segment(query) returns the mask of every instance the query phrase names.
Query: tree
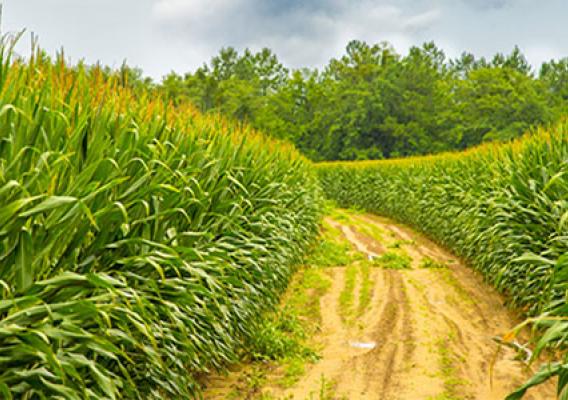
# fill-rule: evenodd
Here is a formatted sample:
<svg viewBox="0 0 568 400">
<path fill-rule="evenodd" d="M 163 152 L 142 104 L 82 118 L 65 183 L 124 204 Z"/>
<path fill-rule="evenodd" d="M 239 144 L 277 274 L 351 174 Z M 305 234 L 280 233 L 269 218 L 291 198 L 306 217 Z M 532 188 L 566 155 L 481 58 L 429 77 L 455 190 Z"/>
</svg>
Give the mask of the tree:
<svg viewBox="0 0 568 400">
<path fill-rule="evenodd" d="M 444 53 L 432 43 L 427 43 L 420 47 L 414 47 L 410 49 L 409 53 L 399 64 L 391 65 L 383 81 L 379 85 L 383 96 L 387 117 L 381 127 L 389 139 L 384 148 L 385 155 L 389 157 L 395 157 L 443 151 L 454 148 L 460 137 L 459 128 L 456 124 L 455 106 L 452 88 L 453 78 L 446 65 Z"/>
<path fill-rule="evenodd" d="M 549 62 L 542 65 L 540 72 L 540 79 L 546 86 L 548 90 L 552 95 L 557 97 L 560 101 L 564 102 L 568 101 L 568 58 L 564 58 L 557 61 L 552 60 Z"/>
<path fill-rule="evenodd" d="M 230 118 L 239 120 L 276 137 L 290 141 L 312 160 L 347 160 L 388 158 L 432 153 L 469 147 L 490 140 L 509 140 L 522 134 L 532 127 L 558 119 L 565 112 L 568 99 L 568 58 L 543 64 L 538 79 L 518 46 L 508 55 L 499 53 L 488 61 L 466 52 L 456 59 L 448 60 L 443 51 L 432 42 L 412 47 L 403 58 L 386 42 L 371 44 L 357 40 L 349 42 L 343 55 L 333 59 L 321 70 L 302 69 L 293 71 L 287 70 L 271 50 L 266 48 L 256 52 L 246 49 L 241 53 L 230 47 L 222 49 L 209 63 L 183 76 L 172 73 L 164 77 L 159 89 L 175 103 L 191 101 L 204 112 L 222 113 Z M 140 77 L 134 70 L 134 82 L 140 82 Z"/>
<path fill-rule="evenodd" d="M 287 79 L 288 72 L 269 48 L 254 53 L 247 49 L 241 55 L 232 47 L 220 49 L 219 54 L 213 57 L 209 65 L 205 64 L 192 74 L 188 74 L 182 79 L 175 74 L 170 74 L 164 78 L 162 85 L 168 96 L 175 98 L 185 97 L 205 112 L 220 112 L 232 118 L 254 124 L 259 112 L 266 104 L 266 97 L 280 89 Z"/>
<path fill-rule="evenodd" d="M 458 90 L 458 97 L 462 107 L 462 118 L 464 126 L 464 135 L 459 147 L 464 148 L 490 140 L 509 140 L 521 135 L 534 126 L 552 121 L 553 115 L 549 109 L 550 102 L 545 93 L 542 83 L 525 74 L 525 69 L 506 67 L 485 67 L 471 72 L 466 80 L 462 81 Z"/>
</svg>

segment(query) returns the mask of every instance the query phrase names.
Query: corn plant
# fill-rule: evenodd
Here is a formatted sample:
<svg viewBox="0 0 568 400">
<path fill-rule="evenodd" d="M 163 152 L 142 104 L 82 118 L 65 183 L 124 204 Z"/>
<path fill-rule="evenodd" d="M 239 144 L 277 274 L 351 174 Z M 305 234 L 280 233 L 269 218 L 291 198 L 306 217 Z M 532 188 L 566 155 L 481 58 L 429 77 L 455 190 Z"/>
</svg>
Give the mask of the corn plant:
<svg viewBox="0 0 568 400">
<path fill-rule="evenodd" d="M 185 399 L 199 397 L 198 376 L 230 363 L 264 310 L 275 304 L 295 266 L 317 232 L 320 202 L 319 189 L 309 163 L 288 146 L 215 116 L 201 116 L 189 105 L 174 107 L 152 92 L 132 92 L 120 74 L 110 74 L 97 67 L 68 66 L 62 56 L 52 60 L 37 48 L 27 60 L 15 58 L 5 39 L 0 52 L 0 397 L 7 399 L 74 399 L 157 398 Z"/>
<path fill-rule="evenodd" d="M 335 163 L 322 163 L 317 166 L 324 193 L 343 207 L 361 207 L 373 212 L 386 215 L 413 226 L 464 258 L 485 275 L 486 279 L 508 296 L 511 304 L 522 309 L 529 315 L 543 315 L 530 321 L 539 321 L 544 330 L 537 338 L 539 348 L 555 348 L 562 360 L 536 377 L 530 384 L 534 384 L 555 375 L 560 376 L 558 390 L 568 399 L 568 360 L 565 355 L 568 341 L 568 311 L 566 307 L 568 278 L 564 256 L 568 253 L 568 133 L 568 122 L 545 130 L 541 130 L 512 143 L 503 145 L 491 144 L 461 153 L 453 153 L 417 158 L 371 162 Z"/>
</svg>

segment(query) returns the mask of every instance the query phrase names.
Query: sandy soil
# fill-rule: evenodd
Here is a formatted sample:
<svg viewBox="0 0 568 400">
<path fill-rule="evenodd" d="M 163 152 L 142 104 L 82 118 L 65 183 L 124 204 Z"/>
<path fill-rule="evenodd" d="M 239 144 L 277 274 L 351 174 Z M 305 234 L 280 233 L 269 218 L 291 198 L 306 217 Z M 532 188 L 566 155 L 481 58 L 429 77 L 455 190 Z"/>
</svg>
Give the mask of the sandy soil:
<svg viewBox="0 0 568 400">
<path fill-rule="evenodd" d="M 396 270 L 373 267 L 370 274 L 374 285 L 370 304 L 354 325 L 343 322 L 339 310 L 339 297 L 344 285 L 345 268 L 330 268 L 329 273 L 333 281 L 332 288 L 321 300 L 323 322 L 320 341 L 324 343 L 321 360 L 310 367 L 305 375 L 294 387 L 276 394 L 273 398 L 319 399 L 323 379 L 334 386 L 332 399 L 428 400 L 447 400 L 468 399 L 491 400 L 501 399 L 531 374 L 521 362 L 515 360 L 516 353 L 511 349 L 499 346 L 492 338 L 504 334 L 520 321 L 503 306 L 503 299 L 473 272 L 441 248 L 407 228 L 386 219 L 368 215 L 353 216 L 355 223 L 340 222 L 328 218 L 327 222 L 339 229 L 356 250 L 373 258 L 396 246 L 412 258 L 412 269 Z M 545 385 L 527 394 L 526 400 L 555 399 L 554 385 Z M 361 226 L 370 225 L 383 232 L 379 241 L 362 233 Z M 420 268 L 425 257 L 444 263 L 448 268 Z M 369 348 L 352 347 L 354 343 L 361 343 Z"/>
</svg>

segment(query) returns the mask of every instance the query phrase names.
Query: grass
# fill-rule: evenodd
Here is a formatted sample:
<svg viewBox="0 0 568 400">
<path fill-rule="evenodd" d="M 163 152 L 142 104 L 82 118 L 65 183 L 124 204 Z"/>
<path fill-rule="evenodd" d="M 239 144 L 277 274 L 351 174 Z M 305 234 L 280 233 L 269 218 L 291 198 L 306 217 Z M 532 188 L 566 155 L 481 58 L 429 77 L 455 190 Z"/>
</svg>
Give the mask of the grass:
<svg viewBox="0 0 568 400">
<path fill-rule="evenodd" d="M 378 242 L 382 242 L 384 238 L 384 231 L 373 224 L 364 223 L 357 218 L 354 226 L 364 235 Z"/>
<path fill-rule="evenodd" d="M 343 321 L 348 324 L 352 323 L 352 317 L 354 316 L 355 290 L 358 272 L 358 267 L 355 263 L 350 265 L 345 268 L 345 278 L 344 286 L 340 294 L 339 299 L 339 313 Z"/>
<path fill-rule="evenodd" d="M 239 400 L 245 398 L 251 398 L 257 395 L 262 396 L 262 389 L 266 383 L 268 378 L 268 370 L 264 365 L 256 364 L 249 368 L 242 374 L 238 383 L 227 396 L 229 400 Z"/>
<path fill-rule="evenodd" d="M 352 218 L 351 214 L 353 213 L 348 210 L 346 210 L 338 208 L 334 208 L 329 212 L 328 216 L 334 221 L 347 225 L 351 223 Z"/>
<path fill-rule="evenodd" d="M 305 400 L 348 400 L 348 396 L 338 396 L 335 389 L 336 385 L 335 381 L 326 379 L 324 375 L 322 375 L 319 384 L 319 388 L 317 392 L 311 392 Z M 278 397 L 278 398 L 273 395 L 269 393 L 260 393 L 256 398 L 259 400 L 293 400 L 292 396 Z"/>
<path fill-rule="evenodd" d="M 311 334 L 315 333 L 318 329 L 321 318 L 320 298 L 329 290 L 331 283 L 329 279 L 321 268 L 313 267 L 306 267 L 295 276 L 283 300 L 286 305 L 292 309 L 304 326 L 307 331 Z"/>
<path fill-rule="evenodd" d="M 411 267 L 412 258 L 405 253 L 389 251 L 382 255 L 373 259 L 372 261 L 373 265 L 386 269 L 393 269 L 397 270 L 410 269 Z"/>
<path fill-rule="evenodd" d="M 283 388 L 291 387 L 304 375 L 306 368 L 306 363 L 312 363 L 318 360 L 317 345 L 311 340 L 318 331 L 321 320 L 320 298 L 329 290 L 331 283 L 325 273 L 326 261 L 322 266 L 308 265 L 298 270 L 282 298 L 281 304 L 278 311 L 266 314 L 248 341 L 240 357 L 245 373 L 238 377 L 239 382 L 233 390 L 231 395 L 236 399 L 253 397 L 260 399 L 272 399 L 271 395 L 264 390 L 268 383 L 275 384 Z M 318 242 L 314 248 L 321 248 Z M 319 241 L 325 240 L 322 234 Z"/>
<path fill-rule="evenodd" d="M 349 265 L 357 259 L 357 255 L 353 250 L 351 245 L 343 236 L 342 232 L 337 228 L 324 221 L 322 227 L 319 239 L 314 247 L 308 254 L 304 264 L 320 267 L 333 267 Z"/>
<path fill-rule="evenodd" d="M 281 387 L 287 388 L 291 387 L 298 382 L 305 372 L 305 360 L 297 358 L 293 358 L 289 360 L 285 360 L 282 367 L 284 371 L 283 376 L 278 382 Z"/>
<path fill-rule="evenodd" d="M 345 270 L 345 282 L 339 297 L 339 313 L 343 321 L 348 325 L 352 325 L 359 316 L 363 315 L 368 308 L 371 302 L 373 294 L 374 282 L 371 278 L 371 264 L 365 260 L 350 264 Z"/>
<path fill-rule="evenodd" d="M 384 237 L 384 231 L 374 224 L 370 224 L 362 220 L 361 215 L 363 215 L 365 211 L 353 209 L 342 209 L 336 208 L 330 212 L 330 216 L 334 219 L 356 228 L 362 234 L 378 242 L 382 242 Z"/>
<path fill-rule="evenodd" d="M 470 293 L 466 290 L 456 277 L 452 271 L 448 269 L 439 269 L 439 275 L 447 284 L 453 288 L 459 297 L 461 302 L 470 303 L 475 303 L 475 301 L 472 297 Z"/>
<path fill-rule="evenodd" d="M 467 381 L 463 380 L 459 375 L 456 364 L 460 362 L 458 358 L 453 353 L 449 344 L 454 338 L 452 332 L 446 337 L 437 340 L 435 346 L 439 361 L 439 373 L 444 382 L 444 392 L 434 397 L 430 397 L 429 400 L 465 400 L 473 398 L 466 394 L 465 391 L 467 385 Z"/>
<path fill-rule="evenodd" d="M 307 345 L 305 343 L 308 336 L 296 310 L 289 307 L 284 307 L 283 309 L 266 317 L 255 327 L 254 334 L 249 337 L 245 343 L 245 357 L 253 361 L 277 361 L 296 358 L 307 360 L 317 360 L 317 355 L 314 350 Z"/>
<path fill-rule="evenodd" d="M 444 269 L 449 267 L 444 263 L 439 261 L 437 261 L 429 257 L 425 257 L 421 260 L 420 267 L 420 268 L 429 269 Z"/>
<path fill-rule="evenodd" d="M 370 266 L 368 262 L 361 262 L 359 268 L 361 278 L 361 282 L 359 287 L 358 306 L 357 314 L 360 316 L 366 311 L 370 304 L 372 299 L 373 294 L 374 282 L 370 276 Z"/>
<path fill-rule="evenodd" d="M 332 380 L 328 380 L 322 373 L 320 380 L 320 385 L 319 389 L 318 394 L 310 393 L 308 400 L 347 400 L 347 397 L 345 396 L 338 397 L 335 387 L 336 387 L 336 383 Z"/>
</svg>

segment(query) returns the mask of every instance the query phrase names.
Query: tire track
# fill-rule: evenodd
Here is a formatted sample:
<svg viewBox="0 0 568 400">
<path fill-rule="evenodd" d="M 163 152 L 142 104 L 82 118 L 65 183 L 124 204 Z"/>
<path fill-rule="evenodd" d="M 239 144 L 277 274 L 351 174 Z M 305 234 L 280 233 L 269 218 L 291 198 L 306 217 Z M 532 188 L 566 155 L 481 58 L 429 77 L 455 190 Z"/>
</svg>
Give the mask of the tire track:
<svg viewBox="0 0 568 400">
<path fill-rule="evenodd" d="M 370 215 L 344 213 L 357 221 L 344 218 L 340 221 L 326 218 L 326 222 L 338 229 L 355 250 L 364 255 L 356 266 L 390 251 L 404 252 L 412 258 L 411 269 L 396 270 L 380 268 L 370 262 L 370 276 L 373 283 L 370 305 L 359 314 L 355 324 L 344 324 L 340 315 L 340 295 L 345 285 L 345 268 L 328 268 L 333 287 L 321 298 L 322 331 L 317 340 L 323 344 L 321 361 L 309 368 L 304 377 L 292 388 L 281 392 L 276 398 L 302 400 L 317 399 L 323 376 L 333 389 L 334 395 L 325 399 L 376 400 L 501 400 L 518 384 L 525 381 L 532 373 L 514 359 L 515 355 L 511 349 L 498 347 L 491 337 L 504 333 L 518 323 L 515 317 L 503 307 L 503 299 L 451 254 L 422 236 L 387 219 Z M 550 400 L 554 398 L 554 383 L 540 387 L 526 398 L 534 400 Z M 445 268 L 420 268 L 425 257 L 446 264 Z M 364 233 L 379 231 L 392 234 L 381 235 L 380 242 Z M 364 345 L 359 348 L 353 346 L 354 341 Z M 354 302 L 360 298 L 354 294 Z"/>
</svg>

